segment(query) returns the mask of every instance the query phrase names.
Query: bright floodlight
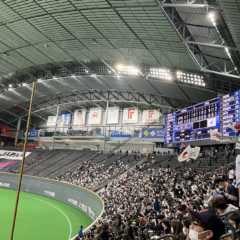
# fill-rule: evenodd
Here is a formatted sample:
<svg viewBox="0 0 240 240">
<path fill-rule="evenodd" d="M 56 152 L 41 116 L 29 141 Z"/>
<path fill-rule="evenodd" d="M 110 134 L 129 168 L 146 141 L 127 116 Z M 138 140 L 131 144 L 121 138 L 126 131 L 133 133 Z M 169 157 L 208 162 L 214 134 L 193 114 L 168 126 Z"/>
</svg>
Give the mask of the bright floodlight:
<svg viewBox="0 0 240 240">
<path fill-rule="evenodd" d="M 125 71 L 123 70 L 127 67 L 121 64 L 117 64 L 116 66 L 116 70 L 121 71 Z"/>
<path fill-rule="evenodd" d="M 140 69 L 136 68 L 138 67 L 132 66 L 128 66 L 128 70 L 127 68 L 128 72 L 128 74 L 133 75 L 138 75 L 140 73 Z"/>
<path fill-rule="evenodd" d="M 209 12 L 207 16 L 210 21 L 211 21 L 214 26 L 216 26 L 216 13 L 214 12 Z"/>
<path fill-rule="evenodd" d="M 10 89 L 14 87 L 12 86 L 14 85 L 10 84 L 8 86 Z"/>
<path fill-rule="evenodd" d="M 138 67 L 129 65 L 117 64 L 116 67 L 115 67 L 118 72 L 131 75 L 135 75 L 135 76 L 140 74 L 140 69 Z"/>
<path fill-rule="evenodd" d="M 169 69 L 161 68 L 150 68 L 149 75 L 151 77 L 161 79 L 168 80 L 172 81 L 173 79 L 173 77 L 171 71 Z"/>
<path fill-rule="evenodd" d="M 182 71 L 178 71 L 176 72 L 177 78 L 181 78 L 183 74 L 183 72 Z"/>
</svg>

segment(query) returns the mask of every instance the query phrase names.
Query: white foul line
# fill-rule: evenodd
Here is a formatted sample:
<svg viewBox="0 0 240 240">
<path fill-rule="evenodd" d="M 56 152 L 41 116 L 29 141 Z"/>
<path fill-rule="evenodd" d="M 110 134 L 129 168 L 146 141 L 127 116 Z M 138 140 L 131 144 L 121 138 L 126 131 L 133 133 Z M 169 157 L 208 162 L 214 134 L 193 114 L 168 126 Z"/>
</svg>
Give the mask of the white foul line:
<svg viewBox="0 0 240 240">
<path fill-rule="evenodd" d="M 65 211 L 63 211 L 59 208 L 53 204 L 45 200 L 37 198 L 34 199 L 37 199 L 39 201 L 44 202 L 50 206 L 55 209 L 64 216 L 67 221 L 69 226 L 69 231 L 70 229 L 69 233 L 68 240 L 71 240 L 72 230 L 72 226 L 71 222 L 69 218 L 64 212 Z"/>
</svg>

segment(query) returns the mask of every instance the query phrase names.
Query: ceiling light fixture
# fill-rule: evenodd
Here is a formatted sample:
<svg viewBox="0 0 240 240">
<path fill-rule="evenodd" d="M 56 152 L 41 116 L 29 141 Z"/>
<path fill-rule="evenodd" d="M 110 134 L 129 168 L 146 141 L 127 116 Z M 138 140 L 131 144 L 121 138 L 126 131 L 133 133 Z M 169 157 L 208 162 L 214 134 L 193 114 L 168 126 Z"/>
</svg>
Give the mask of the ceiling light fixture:
<svg viewBox="0 0 240 240">
<path fill-rule="evenodd" d="M 216 26 L 216 12 L 211 11 L 211 13 L 210 11 L 207 15 L 207 18 L 211 21 L 214 26 Z"/>
<path fill-rule="evenodd" d="M 115 67 L 116 70 L 120 73 L 131 75 L 137 76 L 138 75 L 141 73 L 140 69 L 138 67 L 131 65 L 117 64 Z"/>
</svg>

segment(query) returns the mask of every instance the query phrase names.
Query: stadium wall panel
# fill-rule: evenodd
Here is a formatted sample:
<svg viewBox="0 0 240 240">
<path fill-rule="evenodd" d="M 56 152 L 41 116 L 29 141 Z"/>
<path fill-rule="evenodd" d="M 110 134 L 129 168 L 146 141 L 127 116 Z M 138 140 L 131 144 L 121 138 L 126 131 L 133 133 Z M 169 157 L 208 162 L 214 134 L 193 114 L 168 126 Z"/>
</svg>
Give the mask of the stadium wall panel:
<svg viewBox="0 0 240 240">
<path fill-rule="evenodd" d="M 95 193 L 87 189 L 73 185 L 60 182 L 48 179 L 24 175 L 22 185 L 22 191 L 44 196 L 63 202 L 74 207 L 83 210 L 94 222 L 100 216 L 101 216 L 104 210 L 104 204 L 101 198 Z M 2 173 L 0 175 L 0 187 L 4 188 L 17 190 L 17 185 L 18 177 L 16 174 Z"/>
</svg>

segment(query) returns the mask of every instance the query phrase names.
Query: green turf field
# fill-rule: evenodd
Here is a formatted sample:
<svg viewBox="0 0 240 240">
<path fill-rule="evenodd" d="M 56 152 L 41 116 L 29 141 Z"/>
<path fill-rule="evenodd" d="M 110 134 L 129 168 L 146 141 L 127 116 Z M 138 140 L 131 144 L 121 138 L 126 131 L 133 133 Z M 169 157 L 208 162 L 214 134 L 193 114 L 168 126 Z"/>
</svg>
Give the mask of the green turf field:
<svg viewBox="0 0 240 240">
<path fill-rule="evenodd" d="M 45 197 L 28 193 L 21 193 L 18 213 L 14 240 L 67 240 L 72 238 L 78 231 L 80 224 L 84 225 L 84 228 L 91 224 L 92 220 L 83 212 L 70 206 L 55 200 Z M 15 191 L 0 188 L 0 240 L 9 240 L 9 237 L 16 195 Z"/>
</svg>

